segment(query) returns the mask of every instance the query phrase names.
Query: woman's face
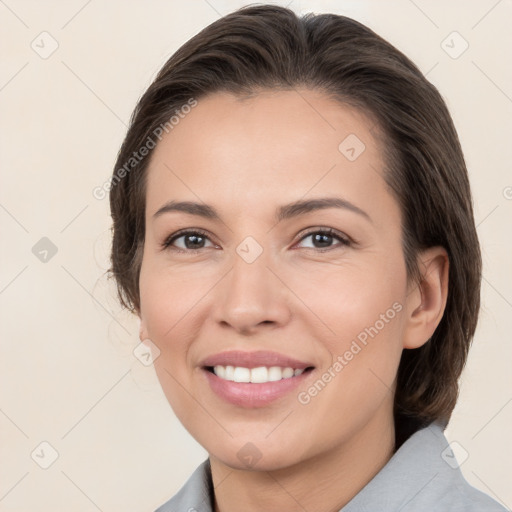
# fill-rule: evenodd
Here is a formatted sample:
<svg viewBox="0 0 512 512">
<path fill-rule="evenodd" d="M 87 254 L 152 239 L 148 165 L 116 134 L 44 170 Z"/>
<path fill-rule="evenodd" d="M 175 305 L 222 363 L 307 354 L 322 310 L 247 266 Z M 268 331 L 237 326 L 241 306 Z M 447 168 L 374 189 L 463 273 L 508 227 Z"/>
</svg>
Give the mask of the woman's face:
<svg viewBox="0 0 512 512">
<path fill-rule="evenodd" d="M 286 467 L 334 449 L 343 450 L 364 432 L 392 428 L 394 382 L 406 334 L 405 312 L 409 298 L 401 238 L 401 213 L 383 178 L 384 162 L 373 124 L 359 112 L 310 89 L 297 92 L 268 91 L 245 100 L 220 92 L 200 100 L 156 146 L 147 174 L 146 235 L 140 279 L 141 337 L 150 340 L 161 352 L 154 364 L 163 389 L 178 418 L 212 456 L 232 467 L 255 466 L 264 470 Z"/>
</svg>

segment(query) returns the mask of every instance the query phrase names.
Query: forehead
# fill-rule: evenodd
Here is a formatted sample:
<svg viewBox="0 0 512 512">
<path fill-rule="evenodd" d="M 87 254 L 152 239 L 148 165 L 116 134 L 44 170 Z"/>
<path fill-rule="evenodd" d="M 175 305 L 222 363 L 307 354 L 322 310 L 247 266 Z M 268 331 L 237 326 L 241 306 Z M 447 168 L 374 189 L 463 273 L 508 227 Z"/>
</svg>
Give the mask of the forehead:
<svg viewBox="0 0 512 512">
<path fill-rule="evenodd" d="M 238 199 L 247 207 L 262 208 L 266 203 L 294 201 L 307 195 L 317 196 L 338 191 L 354 200 L 378 204 L 386 193 L 386 186 L 382 177 L 384 168 L 378 128 L 371 119 L 358 110 L 336 101 L 317 91 L 305 90 L 265 91 L 249 97 L 242 98 L 226 93 L 215 93 L 199 100 L 196 106 L 180 119 L 155 148 L 148 171 L 147 194 L 147 212 L 156 211 L 160 203 L 171 199 L 170 194 L 181 199 L 200 200 L 212 204 L 231 204 Z"/>
</svg>

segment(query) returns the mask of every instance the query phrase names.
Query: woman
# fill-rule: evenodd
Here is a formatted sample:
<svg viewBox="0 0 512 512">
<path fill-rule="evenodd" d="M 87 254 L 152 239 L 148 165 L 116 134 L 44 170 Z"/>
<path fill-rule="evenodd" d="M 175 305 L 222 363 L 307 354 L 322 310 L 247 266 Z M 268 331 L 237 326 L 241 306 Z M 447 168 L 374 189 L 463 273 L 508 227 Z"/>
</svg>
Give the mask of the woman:
<svg viewBox="0 0 512 512">
<path fill-rule="evenodd" d="M 505 509 L 465 482 L 443 433 L 456 402 L 459 379 L 478 320 L 481 261 L 466 168 L 456 132 L 442 97 L 404 55 L 363 25 L 339 15 L 298 16 L 278 6 L 247 7 L 216 21 L 181 47 L 168 61 L 139 102 L 115 167 L 110 195 L 113 223 L 112 273 L 117 282 L 121 302 L 140 317 L 140 338 L 152 348 L 157 375 L 176 416 L 210 455 L 178 494 L 158 510 L 165 511 L 303 510 L 314 511 L 476 510 L 496 511 Z"/>
</svg>

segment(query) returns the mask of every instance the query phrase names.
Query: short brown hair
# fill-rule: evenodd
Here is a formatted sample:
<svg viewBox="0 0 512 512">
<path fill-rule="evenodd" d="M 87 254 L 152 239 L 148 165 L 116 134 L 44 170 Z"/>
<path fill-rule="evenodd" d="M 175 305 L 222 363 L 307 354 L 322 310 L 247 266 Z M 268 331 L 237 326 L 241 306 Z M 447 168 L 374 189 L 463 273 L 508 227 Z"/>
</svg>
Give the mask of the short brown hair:
<svg viewBox="0 0 512 512">
<path fill-rule="evenodd" d="M 347 17 L 331 14 L 297 16 L 293 11 L 282 7 L 265 5 L 242 8 L 214 22 L 188 41 L 168 60 L 136 106 L 130 126 L 117 158 L 114 174 L 124 166 L 158 127 L 167 122 L 174 112 L 193 98 L 220 91 L 241 95 L 255 93 L 263 89 L 293 90 L 299 86 L 321 91 L 343 103 L 355 106 L 376 120 L 387 142 L 385 180 L 401 208 L 403 249 L 409 279 L 420 278 L 416 262 L 418 251 L 433 246 L 443 246 L 449 254 L 449 291 L 445 313 L 432 338 L 420 348 L 403 351 L 398 371 L 395 399 L 395 417 L 398 444 L 416 429 L 435 420 L 448 423 L 458 395 L 458 383 L 476 327 L 480 303 L 481 256 L 474 220 L 468 175 L 458 137 L 447 108 L 438 91 L 406 56 L 367 27 Z M 133 312 L 140 312 L 139 279 L 145 235 L 145 182 L 150 153 L 114 183 L 110 191 L 113 237 L 110 273 L 115 277 L 120 302 Z"/>
</svg>

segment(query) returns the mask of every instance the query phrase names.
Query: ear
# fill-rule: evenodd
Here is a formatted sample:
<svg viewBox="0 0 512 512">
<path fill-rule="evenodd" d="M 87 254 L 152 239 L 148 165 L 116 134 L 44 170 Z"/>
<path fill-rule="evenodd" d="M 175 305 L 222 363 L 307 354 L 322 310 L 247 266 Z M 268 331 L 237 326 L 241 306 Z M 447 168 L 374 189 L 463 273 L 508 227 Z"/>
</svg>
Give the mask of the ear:
<svg viewBox="0 0 512 512">
<path fill-rule="evenodd" d="M 140 312 L 136 312 L 139 319 L 139 338 L 141 342 L 147 339 L 149 339 L 149 336 L 146 323 L 143 316 Z"/>
<path fill-rule="evenodd" d="M 430 339 L 442 318 L 446 305 L 448 292 L 449 260 L 447 252 L 443 247 L 432 247 L 420 253 L 418 257 L 418 265 L 420 273 L 420 282 L 411 284 L 406 301 L 406 321 L 403 343 L 404 349 L 411 349 L 418 348 L 426 343 Z"/>
</svg>

